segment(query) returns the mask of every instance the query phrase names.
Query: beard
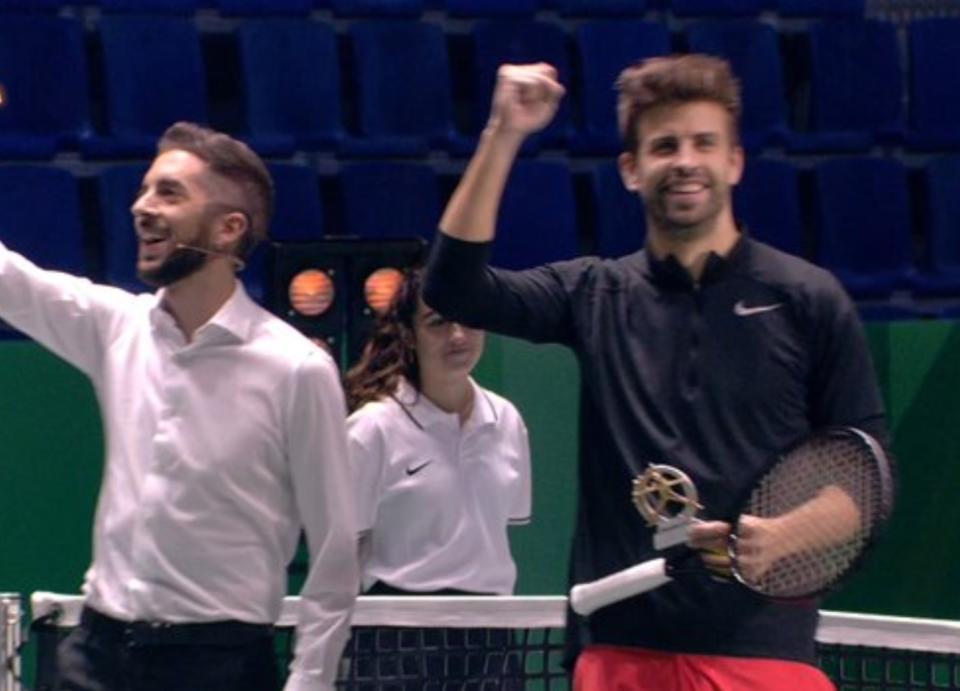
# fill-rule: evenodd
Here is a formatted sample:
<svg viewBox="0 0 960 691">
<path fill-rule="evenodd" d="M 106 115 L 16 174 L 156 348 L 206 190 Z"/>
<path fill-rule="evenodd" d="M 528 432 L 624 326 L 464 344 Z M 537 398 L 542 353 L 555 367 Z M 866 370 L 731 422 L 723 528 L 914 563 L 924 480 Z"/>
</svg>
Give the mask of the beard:
<svg viewBox="0 0 960 691">
<path fill-rule="evenodd" d="M 194 274 L 204 267 L 210 257 L 204 250 L 211 250 L 211 237 L 212 233 L 210 224 L 213 213 L 202 218 L 199 223 L 201 229 L 193 241 L 182 243 L 187 246 L 176 247 L 159 266 L 152 269 L 138 269 L 137 273 L 140 280 L 153 288 L 162 288 L 173 284 Z M 166 228 L 176 242 L 177 232 L 171 228 Z"/>
<path fill-rule="evenodd" d="M 146 270 L 138 270 L 138 277 L 146 284 L 155 288 L 159 288 L 168 286 L 190 276 L 200 270 L 208 259 L 207 255 L 190 248 L 183 247 L 175 249 L 157 268 Z"/>
<path fill-rule="evenodd" d="M 678 208 L 677 201 L 670 201 L 665 190 L 659 188 L 644 201 L 649 215 L 658 229 L 678 241 L 687 242 L 702 238 L 711 232 L 724 207 L 724 198 L 726 191 L 721 189 L 712 179 L 708 184 L 708 196 L 699 210 Z"/>
</svg>

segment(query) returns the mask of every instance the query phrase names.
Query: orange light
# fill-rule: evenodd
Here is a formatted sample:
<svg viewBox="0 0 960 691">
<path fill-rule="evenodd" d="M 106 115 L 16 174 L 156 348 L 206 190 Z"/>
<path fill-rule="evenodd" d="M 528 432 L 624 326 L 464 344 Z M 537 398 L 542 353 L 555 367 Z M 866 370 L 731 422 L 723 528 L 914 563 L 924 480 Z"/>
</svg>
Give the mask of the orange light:
<svg viewBox="0 0 960 691">
<path fill-rule="evenodd" d="M 333 303 L 335 296 L 334 284 L 325 271 L 310 269 L 299 273 L 290 281 L 289 292 L 290 302 L 296 312 L 305 316 L 314 317 L 324 314 Z"/>
<path fill-rule="evenodd" d="M 369 275 L 365 281 L 364 288 L 366 303 L 376 314 L 381 315 L 387 311 L 403 279 L 403 274 L 398 270 L 392 267 L 378 269 Z"/>
<path fill-rule="evenodd" d="M 0 108 L 5 107 L 8 103 L 7 93 L 4 85 L 0 82 Z"/>
</svg>

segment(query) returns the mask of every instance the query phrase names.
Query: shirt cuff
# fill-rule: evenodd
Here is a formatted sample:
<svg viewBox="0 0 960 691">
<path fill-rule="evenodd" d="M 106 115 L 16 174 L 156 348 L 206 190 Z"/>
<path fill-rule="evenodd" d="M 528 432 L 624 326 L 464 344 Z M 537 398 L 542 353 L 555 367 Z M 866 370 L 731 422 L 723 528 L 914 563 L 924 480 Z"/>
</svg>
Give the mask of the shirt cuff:
<svg viewBox="0 0 960 691">
<path fill-rule="evenodd" d="M 445 263 L 451 262 L 461 270 L 465 267 L 475 266 L 480 267 L 485 266 L 491 258 L 493 245 L 493 241 L 481 242 L 474 242 L 462 240 L 445 234 L 437 229 L 435 240 L 431 249 L 430 264 Z"/>
<path fill-rule="evenodd" d="M 424 278 L 422 294 L 425 302 L 440 313 L 449 318 L 457 319 L 464 302 L 470 303 L 471 296 L 482 282 L 492 250 L 492 242 L 469 242 L 448 236 L 438 230 L 432 246 Z"/>
</svg>

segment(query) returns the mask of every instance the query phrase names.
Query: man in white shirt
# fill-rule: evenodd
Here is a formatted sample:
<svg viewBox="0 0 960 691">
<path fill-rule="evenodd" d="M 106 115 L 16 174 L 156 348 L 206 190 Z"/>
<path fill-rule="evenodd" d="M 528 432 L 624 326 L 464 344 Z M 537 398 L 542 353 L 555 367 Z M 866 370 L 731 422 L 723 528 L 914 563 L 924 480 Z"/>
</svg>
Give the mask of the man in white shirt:
<svg viewBox="0 0 960 691">
<path fill-rule="evenodd" d="M 138 275 L 159 291 L 137 295 L 64 274 L 45 271 L 0 245 L 0 316 L 90 376 L 101 406 L 107 448 L 103 482 L 94 527 L 93 562 L 85 577 L 86 604 L 80 626 L 62 643 L 58 657 L 62 689 L 93 691 L 262 691 L 278 688 L 271 631 L 285 592 L 285 570 L 304 526 L 312 561 L 302 592 L 301 620 L 287 691 L 330 691 L 347 634 L 358 581 L 344 426 L 345 408 L 336 367 L 331 358 L 291 327 L 253 303 L 235 276 L 247 253 L 265 234 L 272 210 L 273 184 L 261 160 L 247 146 L 227 136 L 189 123 L 177 123 L 164 134 L 132 208 L 138 240 Z"/>
</svg>

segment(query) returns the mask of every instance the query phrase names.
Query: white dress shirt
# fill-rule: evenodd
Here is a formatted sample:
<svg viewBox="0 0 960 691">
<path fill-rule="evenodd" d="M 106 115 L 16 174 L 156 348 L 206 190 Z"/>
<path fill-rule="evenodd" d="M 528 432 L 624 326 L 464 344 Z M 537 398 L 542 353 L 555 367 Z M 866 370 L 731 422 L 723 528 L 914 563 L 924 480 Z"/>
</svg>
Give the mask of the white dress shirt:
<svg viewBox="0 0 960 691">
<path fill-rule="evenodd" d="M 344 425 L 345 407 L 336 367 L 330 357 L 293 328 L 253 303 L 238 281 L 231 297 L 189 343 L 162 304 L 163 293 L 135 295 L 62 273 L 44 271 L 0 244 L 0 316 L 87 374 L 92 381 L 101 407 L 106 443 L 106 461 L 94 526 L 92 562 L 83 587 L 89 605 L 117 619 L 198 622 L 230 619 L 269 624 L 277 619 L 286 589 L 286 567 L 295 552 L 301 525 L 305 528 L 311 556 L 311 569 L 302 590 L 303 607 L 288 689 L 331 689 L 348 628 L 358 580 Z"/>
<path fill-rule="evenodd" d="M 403 379 L 392 397 L 368 403 L 348 417 L 348 438 L 353 474 L 357 526 L 361 533 L 368 532 L 362 575 L 364 589 L 379 580 L 400 589 L 421 592 L 449 589 L 505 595 L 513 593 L 517 570 L 510 551 L 507 525 L 529 522 L 531 507 L 530 453 L 527 430 L 517 409 L 509 401 L 471 382 L 475 393 L 472 411 L 463 426 L 457 413 L 444 412 Z"/>
</svg>

